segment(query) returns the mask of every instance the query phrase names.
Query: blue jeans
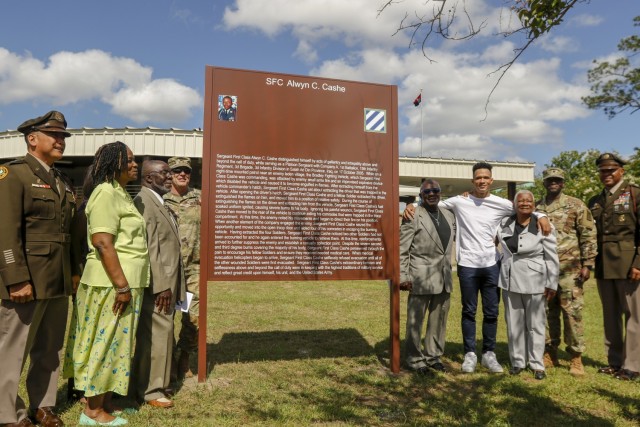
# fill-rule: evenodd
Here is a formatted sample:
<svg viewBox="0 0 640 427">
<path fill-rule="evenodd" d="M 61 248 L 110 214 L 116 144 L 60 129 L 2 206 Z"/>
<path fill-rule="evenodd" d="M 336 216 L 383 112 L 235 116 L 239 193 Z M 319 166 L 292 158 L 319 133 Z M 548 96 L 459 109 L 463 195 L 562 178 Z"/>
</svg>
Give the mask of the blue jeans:
<svg viewBox="0 0 640 427">
<path fill-rule="evenodd" d="M 478 303 L 478 291 L 481 295 L 483 312 L 482 334 L 483 342 L 482 354 L 488 351 L 494 351 L 496 342 L 497 323 L 499 311 L 500 294 L 498 286 L 500 264 L 484 268 L 472 268 L 458 265 L 457 270 L 460 283 L 462 308 L 462 329 L 464 349 L 465 354 L 476 351 L 476 314 Z"/>
</svg>

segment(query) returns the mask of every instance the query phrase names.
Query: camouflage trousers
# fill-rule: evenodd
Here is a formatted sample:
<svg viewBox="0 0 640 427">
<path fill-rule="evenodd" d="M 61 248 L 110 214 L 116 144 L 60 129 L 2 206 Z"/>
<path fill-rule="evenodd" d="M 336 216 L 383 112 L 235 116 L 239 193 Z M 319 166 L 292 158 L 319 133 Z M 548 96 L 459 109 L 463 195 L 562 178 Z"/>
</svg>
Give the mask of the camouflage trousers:
<svg viewBox="0 0 640 427">
<path fill-rule="evenodd" d="M 188 312 L 182 312 L 181 324 L 181 328 L 177 345 L 178 349 L 183 352 L 192 353 L 196 352 L 198 347 L 198 338 L 199 298 L 199 282 L 200 278 L 199 274 L 195 274 L 186 277 L 187 290 L 193 294 L 193 298 Z"/>
<path fill-rule="evenodd" d="M 580 354 L 585 351 L 584 328 L 582 314 L 584 303 L 584 296 L 583 284 L 573 279 L 574 274 L 562 274 L 559 279 L 559 283 L 557 292 L 554 298 L 547 303 L 546 311 L 547 315 L 546 345 L 547 349 L 552 348 L 557 349 L 561 341 L 561 316 L 564 329 L 564 342 L 566 345 L 566 351 L 572 354 Z"/>
</svg>

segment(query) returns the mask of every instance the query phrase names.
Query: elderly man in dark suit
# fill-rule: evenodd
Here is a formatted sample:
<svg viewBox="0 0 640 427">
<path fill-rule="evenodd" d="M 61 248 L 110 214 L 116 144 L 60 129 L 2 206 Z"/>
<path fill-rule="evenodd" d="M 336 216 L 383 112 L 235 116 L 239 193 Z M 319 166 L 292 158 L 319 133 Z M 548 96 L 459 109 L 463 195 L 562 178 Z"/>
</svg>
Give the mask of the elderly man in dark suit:
<svg viewBox="0 0 640 427">
<path fill-rule="evenodd" d="M 607 352 L 608 366 L 599 369 L 600 373 L 612 375 L 622 380 L 638 380 L 640 376 L 640 220 L 639 212 L 640 188 L 623 179 L 625 162 L 613 153 L 604 153 L 595 161 L 604 190 L 589 200 L 588 204 L 596 223 L 598 253 L 596 259 L 595 275 L 603 309 L 605 348 Z"/>
<path fill-rule="evenodd" d="M 165 207 L 162 196 L 171 190 L 171 172 L 167 163 L 155 160 L 146 160 L 142 166 L 142 188 L 133 201 L 144 218 L 147 226 L 147 239 L 151 269 L 151 284 L 145 291 L 137 334 L 137 338 L 134 365 L 135 398 L 155 407 L 170 408 L 174 404 L 167 396 L 167 389 L 169 385 L 174 341 L 174 311 L 176 300 L 181 301 L 185 299 L 185 283 L 180 251 L 180 241 L 176 220 L 170 210 Z"/>
<path fill-rule="evenodd" d="M 455 217 L 450 211 L 438 208 L 441 188 L 436 180 L 428 179 L 423 182 L 421 189 L 422 206 L 418 207 L 412 220 L 403 220 L 400 236 L 400 247 L 401 289 L 411 291 L 408 300 L 405 352 L 406 366 L 423 376 L 431 371 L 446 371 L 445 367 L 440 359 L 444 352 L 447 320 L 450 303 L 450 294 L 452 290 L 452 269 L 451 265 L 453 240 L 455 235 Z M 423 351 L 421 347 L 422 326 L 427 311 L 429 312 Z"/>
<path fill-rule="evenodd" d="M 58 427 L 64 424 L 53 410 L 56 402 L 60 360 L 59 356 L 64 340 L 68 307 L 68 297 L 79 280 L 79 264 L 71 252 L 70 232 L 76 208 L 74 194 L 68 182 L 53 168 L 54 162 L 62 158 L 66 145 L 65 138 L 72 136 L 66 129 L 67 122 L 61 112 L 51 111 L 43 116 L 23 122 L 17 129 L 24 134 L 27 145 L 27 155 L 0 167 L 0 299 L 0 358 L 2 365 L 0 372 L 0 425 L 19 426 L 32 426 L 24 402 L 17 392 L 25 356 L 30 356 L 30 366 L 26 380 L 27 392 L 34 421 L 46 427 Z"/>
</svg>

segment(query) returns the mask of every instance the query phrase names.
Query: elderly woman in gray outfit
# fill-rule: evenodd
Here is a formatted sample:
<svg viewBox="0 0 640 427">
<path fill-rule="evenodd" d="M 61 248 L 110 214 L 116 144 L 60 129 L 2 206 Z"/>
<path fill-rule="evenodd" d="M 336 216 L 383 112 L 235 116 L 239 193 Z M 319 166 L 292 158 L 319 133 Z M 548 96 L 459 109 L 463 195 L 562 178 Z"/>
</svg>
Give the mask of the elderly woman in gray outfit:
<svg viewBox="0 0 640 427">
<path fill-rule="evenodd" d="M 538 231 L 536 216 L 532 215 L 535 207 L 533 194 L 527 190 L 521 190 L 516 194 L 514 201 L 515 215 L 503 219 L 498 231 L 498 235 L 503 251 L 503 256 L 499 282 L 499 287 L 503 289 L 503 296 L 508 334 L 508 344 L 511 363 L 511 375 L 519 375 L 525 368 L 528 360 L 529 367 L 534 373 L 534 379 L 541 380 L 546 377 L 543 361 L 546 322 L 545 299 L 553 298 L 557 288 L 559 269 L 559 261 L 557 256 L 555 230 L 546 237 Z"/>
</svg>

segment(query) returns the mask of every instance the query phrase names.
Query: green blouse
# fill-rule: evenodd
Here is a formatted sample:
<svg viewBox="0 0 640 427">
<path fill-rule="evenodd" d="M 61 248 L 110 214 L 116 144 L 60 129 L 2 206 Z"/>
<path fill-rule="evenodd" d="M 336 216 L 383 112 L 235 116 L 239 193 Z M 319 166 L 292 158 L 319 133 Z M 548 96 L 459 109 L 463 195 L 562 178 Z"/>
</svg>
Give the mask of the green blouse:
<svg viewBox="0 0 640 427">
<path fill-rule="evenodd" d="M 97 233 L 108 233 L 115 236 L 114 245 L 124 274 L 131 288 L 143 288 L 149 286 L 150 271 L 149 257 L 147 248 L 146 227 L 144 219 L 135 206 L 131 197 L 119 183 L 113 181 L 109 183 L 103 183 L 97 186 L 92 193 L 86 206 L 89 251 L 85 268 L 80 282 L 89 286 L 102 287 L 113 286 L 102 264 L 99 253 L 95 249 L 91 242 L 91 235 Z"/>
</svg>

